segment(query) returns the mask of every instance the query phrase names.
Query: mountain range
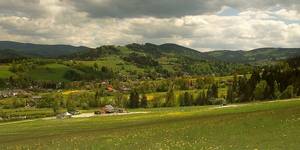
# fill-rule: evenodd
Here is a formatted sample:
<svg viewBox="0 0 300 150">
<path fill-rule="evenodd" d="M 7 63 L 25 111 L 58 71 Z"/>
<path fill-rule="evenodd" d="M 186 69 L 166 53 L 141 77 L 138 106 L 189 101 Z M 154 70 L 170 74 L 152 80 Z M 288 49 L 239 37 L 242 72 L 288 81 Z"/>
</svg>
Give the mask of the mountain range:
<svg viewBox="0 0 300 150">
<path fill-rule="evenodd" d="M 79 47 L 68 45 L 45 45 L 41 44 L 23 43 L 7 41 L 0 41 L 0 50 L 2 50 L 1 54 L 4 54 L 5 52 L 10 53 L 15 53 L 15 54 L 20 56 L 35 57 L 42 57 L 53 58 L 58 57 L 63 55 L 67 55 L 78 52 L 90 49 L 91 48 L 81 46 Z"/>
<path fill-rule="evenodd" d="M 248 51 L 241 51 L 222 50 L 207 52 L 202 52 L 189 48 L 175 44 L 170 43 L 159 45 L 149 43 L 143 44 L 139 44 L 133 43 L 122 47 L 125 47 L 131 49 L 137 52 L 144 52 L 154 57 L 157 57 L 163 54 L 168 54 L 179 55 L 183 57 L 188 57 L 192 59 L 200 60 L 215 61 L 221 61 L 233 63 L 253 63 L 271 61 L 286 59 L 291 57 L 300 56 L 300 48 L 261 48 Z M 7 41 L 0 41 L 0 59 L 27 57 L 57 58 L 64 57 L 76 57 L 78 58 L 88 56 L 95 57 L 99 55 L 95 54 L 97 51 L 96 49 L 82 46 L 77 47 L 70 45 L 47 45 L 27 43 L 23 43 Z M 106 48 L 106 53 L 112 53 L 116 52 L 117 48 L 123 46 L 101 46 Z"/>
</svg>

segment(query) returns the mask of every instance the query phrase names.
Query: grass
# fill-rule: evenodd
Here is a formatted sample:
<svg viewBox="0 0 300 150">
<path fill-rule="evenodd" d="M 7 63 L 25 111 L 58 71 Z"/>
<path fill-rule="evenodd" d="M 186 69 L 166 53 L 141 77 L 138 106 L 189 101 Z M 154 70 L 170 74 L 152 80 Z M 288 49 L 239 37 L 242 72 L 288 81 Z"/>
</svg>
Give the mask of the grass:
<svg viewBox="0 0 300 150">
<path fill-rule="evenodd" d="M 221 108 L 217 106 L 174 108 L 167 108 L 145 109 L 151 113 L 122 116 L 101 117 L 59 120 L 38 120 L 23 122 L 15 122 L 0 124 L 0 149 L 189 149 L 283 149 L 298 149 L 300 146 L 299 140 L 300 130 L 300 100 L 293 100 L 291 101 L 281 101 L 247 104 L 243 104 L 236 107 L 227 107 Z M 142 111 L 142 108 L 137 111 Z"/>
<path fill-rule="evenodd" d="M 7 117 L 11 118 L 10 121 L 15 120 L 21 120 L 25 119 L 24 116 L 26 116 L 26 119 L 43 118 L 47 117 L 54 116 L 53 110 L 49 108 L 41 108 L 37 109 L 31 108 L 19 108 L 17 109 L 0 109 L 0 117 L 7 118 Z M 0 121 L 1 123 L 1 119 Z"/>
<path fill-rule="evenodd" d="M 96 63 L 97 63 L 99 67 L 103 67 L 104 66 L 110 68 L 115 71 L 118 71 L 123 74 L 128 74 L 128 72 L 141 72 L 144 70 L 140 68 L 139 68 L 133 64 L 124 61 L 124 60 L 117 56 L 108 56 L 110 57 L 101 58 L 95 61 L 78 61 L 78 62 L 88 66 L 93 66 L 95 62 Z"/>
<path fill-rule="evenodd" d="M 69 67 L 64 65 L 58 64 L 52 63 L 54 64 L 49 64 L 41 66 L 40 65 L 37 69 L 31 70 L 31 71 L 27 73 L 27 75 L 36 80 L 42 80 L 59 81 L 66 81 L 68 80 L 64 79 L 64 76 L 67 71 L 73 69 Z"/>
<path fill-rule="evenodd" d="M 0 65 L 0 78 L 4 78 L 2 79 L 7 78 L 8 78 L 13 75 L 13 73 L 9 71 L 9 66 L 7 65 Z"/>
</svg>

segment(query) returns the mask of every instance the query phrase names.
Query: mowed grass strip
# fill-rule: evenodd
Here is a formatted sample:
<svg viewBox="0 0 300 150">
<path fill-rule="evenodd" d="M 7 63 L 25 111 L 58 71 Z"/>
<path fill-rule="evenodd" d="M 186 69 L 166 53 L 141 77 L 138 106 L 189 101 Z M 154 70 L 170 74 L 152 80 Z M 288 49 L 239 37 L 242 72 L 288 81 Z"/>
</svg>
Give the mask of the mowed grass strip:
<svg viewBox="0 0 300 150">
<path fill-rule="evenodd" d="M 299 139 L 300 131 L 300 100 L 293 100 L 291 101 L 282 101 L 246 104 L 228 107 L 209 106 L 201 107 L 167 108 L 145 109 L 150 113 L 124 116 L 99 117 L 63 120 L 37 120 L 29 122 L 24 122 L 0 125 L 0 149 L 253 149 L 296 149 L 300 147 Z M 137 110 L 142 112 L 142 109 Z"/>
</svg>

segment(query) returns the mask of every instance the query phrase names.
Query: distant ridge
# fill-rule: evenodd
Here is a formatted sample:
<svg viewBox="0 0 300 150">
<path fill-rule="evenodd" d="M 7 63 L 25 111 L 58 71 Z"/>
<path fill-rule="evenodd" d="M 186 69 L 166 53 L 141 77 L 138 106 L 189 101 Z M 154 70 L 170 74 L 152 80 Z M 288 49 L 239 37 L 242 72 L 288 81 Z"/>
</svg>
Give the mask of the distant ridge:
<svg viewBox="0 0 300 150">
<path fill-rule="evenodd" d="M 206 52 L 206 54 L 217 59 L 218 60 L 229 62 L 244 63 L 263 62 L 268 61 L 273 61 L 287 59 L 293 57 L 300 56 L 300 48 L 259 48 L 254 50 L 246 51 L 240 51 L 242 50 L 237 51 L 223 50 L 218 51 Z"/>
<path fill-rule="evenodd" d="M 180 57 L 186 57 L 192 59 L 198 60 L 213 61 L 222 61 L 234 63 L 257 63 L 269 61 L 273 61 L 285 59 L 292 57 L 300 56 L 300 48 L 260 48 L 248 51 L 237 50 L 237 51 L 226 50 L 222 50 L 207 52 L 201 52 L 194 49 L 171 43 L 169 43 L 158 45 L 150 43 L 141 44 L 133 43 L 123 46 L 135 51 L 139 51 L 150 55 L 154 57 L 159 57 L 164 54 L 172 55 L 176 55 Z M 102 46 L 96 49 L 83 46 L 61 45 L 50 45 L 40 44 L 24 43 L 9 41 L 0 41 L 0 59 L 16 58 L 23 57 L 31 57 L 54 58 L 60 58 L 64 55 L 64 58 L 71 58 L 76 56 L 76 58 L 85 57 L 91 57 L 96 58 L 103 55 L 117 54 L 119 50 L 118 49 L 119 46 L 115 46 L 111 45 L 107 46 Z M 120 52 L 119 55 L 123 55 Z"/>
<path fill-rule="evenodd" d="M 48 45 L 40 44 L 24 43 L 8 41 L 0 41 L 0 50 L 4 50 L 8 51 L 9 50 L 13 50 L 20 55 L 28 56 L 31 57 L 31 56 L 42 57 L 53 58 L 74 53 L 86 50 L 91 48 L 81 46 L 79 47 L 68 45 Z"/>
</svg>

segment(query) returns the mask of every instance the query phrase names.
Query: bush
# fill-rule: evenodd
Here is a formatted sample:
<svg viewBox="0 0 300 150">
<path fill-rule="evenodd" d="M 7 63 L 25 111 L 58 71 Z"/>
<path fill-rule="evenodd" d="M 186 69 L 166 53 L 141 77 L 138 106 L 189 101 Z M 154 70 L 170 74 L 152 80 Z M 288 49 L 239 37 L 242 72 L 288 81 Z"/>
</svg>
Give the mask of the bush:
<svg viewBox="0 0 300 150">
<path fill-rule="evenodd" d="M 77 81 L 81 80 L 81 74 L 80 74 L 77 72 L 73 70 L 69 70 L 64 74 L 64 78 L 71 81 Z"/>
<path fill-rule="evenodd" d="M 160 97 L 154 97 L 152 101 L 151 102 L 151 106 L 155 108 L 160 107 L 162 107 L 164 103 L 163 99 Z"/>
<path fill-rule="evenodd" d="M 172 86 L 167 93 L 165 99 L 165 106 L 168 107 L 172 107 L 176 105 L 176 96 L 174 92 Z"/>
<path fill-rule="evenodd" d="M 264 95 L 266 90 L 268 86 L 267 82 L 264 80 L 260 81 L 256 86 L 256 87 L 254 91 L 254 98 L 257 100 L 261 100 L 265 98 Z"/>
<path fill-rule="evenodd" d="M 216 99 L 212 98 L 210 99 L 209 100 L 210 104 L 215 105 L 219 105 L 226 104 L 227 103 L 225 99 L 223 98 L 218 98 Z"/>
<path fill-rule="evenodd" d="M 12 106 L 13 104 L 13 108 L 16 108 L 25 107 L 25 100 L 23 99 L 16 99 L 14 100 Z"/>
<path fill-rule="evenodd" d="M 280 96 L 281 99 L 287 99 L 295 97 L 294 96 L 294 87 L 295 86 L 291 85 L 286 88 L 286 89 Z"/>
<path fill-rule="evenodd" d="M 88 110 L 89 109 L 89 105 L 86 103 L 81 103 L 80 107 L 85 110 Z"/>
</svg>

